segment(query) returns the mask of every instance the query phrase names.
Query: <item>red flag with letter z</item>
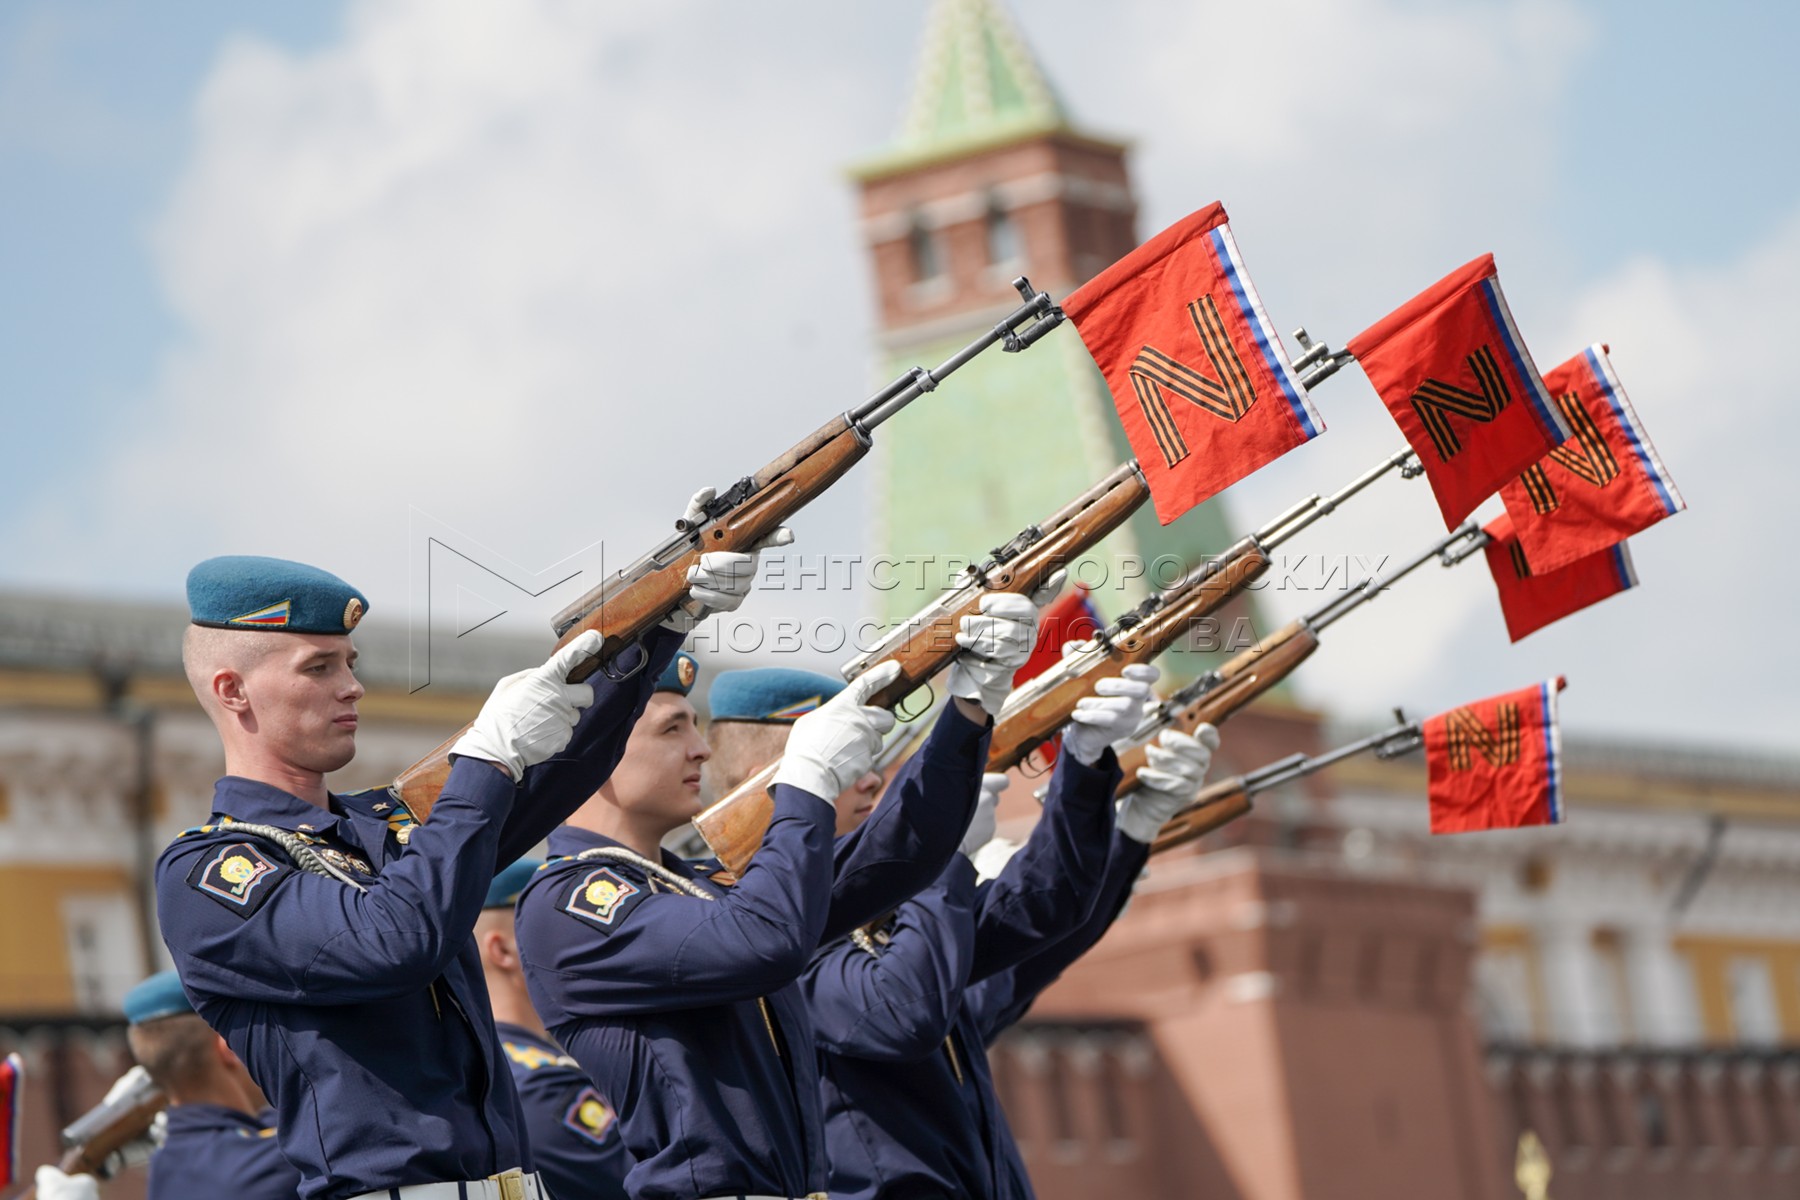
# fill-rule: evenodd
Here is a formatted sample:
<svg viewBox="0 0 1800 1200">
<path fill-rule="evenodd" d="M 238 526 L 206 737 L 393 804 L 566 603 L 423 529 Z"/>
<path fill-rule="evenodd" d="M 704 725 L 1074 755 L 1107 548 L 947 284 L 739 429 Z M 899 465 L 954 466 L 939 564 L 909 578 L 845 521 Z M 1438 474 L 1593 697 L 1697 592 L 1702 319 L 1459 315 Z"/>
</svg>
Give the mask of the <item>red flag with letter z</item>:
<svg viewBox="0 0 1800 1200">
<path fill-rule="evenodd" d="M 1483 529 L 1490 539 L 1484 550 L 1497 590 L 1510 638 L 1513 643 L 1564 617 L 1637 585 L 1634 566 L 1626 543 L 1621 542 L 1556 569 L 1538 572 L 1514 531 L 1510 517 L 1503 514 Z"/>
<path fill-rule="evenodd" d="M 1548 572 L 1610 547 L 1685 508 L 1685 503 L 1654 448 L 1613 369 L 1605 345 L 1595 344 L 1543 377 L 1552 397 L 1575 434 L 1500 491 L 1521 543 L 1534 569 Z"/>
<path fill-rule="evenodd" d="M 1562 752 L 1557 713 L 1557 695 L 1566 683 L 1562 677 L 1464 706 L 1424 721 L 1423 731 L 1427 762 L 1431 833 L 1442 834 L 1560 823 L 1563 819 L 1562 788 Z"/>
<path fill-rule="evenodd" d="M 1455 527 L 1503 485 L 1568 439 L 1572 432 L 1554 404 L 1515 326 L 1498 282 L 1491 253 L 1467 264 L 1354 338 L 1348 346 L 1422 463 L 1449 529 Z"/>
<path fill-rule="evenodd" d="M 1163 525 L 1323 431 L 1324 427 L 1265 314 L 1230 233 L 1224 208 L 1215 203 L 1160 233 L 1072 294 L 1062 306 L 1107 380 L 1128 439 L 1144 471 L 1159 520 Z"/>
</svg>

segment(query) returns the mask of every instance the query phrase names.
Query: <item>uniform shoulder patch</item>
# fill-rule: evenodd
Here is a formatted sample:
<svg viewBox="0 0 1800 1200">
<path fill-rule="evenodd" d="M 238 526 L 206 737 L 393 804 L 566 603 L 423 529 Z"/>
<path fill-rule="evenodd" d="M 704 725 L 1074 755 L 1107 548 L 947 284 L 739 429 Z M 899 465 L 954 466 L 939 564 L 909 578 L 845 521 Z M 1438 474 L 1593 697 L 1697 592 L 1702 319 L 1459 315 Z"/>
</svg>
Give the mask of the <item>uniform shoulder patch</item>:
<svg viewBox="0 0 1800 1200">
<path fill-rule="evenodd" d="M 610 928 L 645 891 L 641 884 L 632 882 L 611 867 L 599 867 L 579 874 L 563 906 L 565 911 L 586 921 Z"/>
<path fill-rule="evenodd" d="M 247 917 L 258 910 L 284 875 L 293 873 L 294 868 L 272 860 L 261 850 L 249 843 L 237 842 L 221 846 L 202 855 L 188 876 L 190 885 L 240 916 Z"/>
<path fill-rule="evenodd" d="M 597 1145 L 604 1145 L 616 1119 L 615 1115 L 593 1087 L 585 1087 L 577 1095 L 566 1111 L 563 1120 L 564 1125 L 587 1140 Z"/>
</svg>

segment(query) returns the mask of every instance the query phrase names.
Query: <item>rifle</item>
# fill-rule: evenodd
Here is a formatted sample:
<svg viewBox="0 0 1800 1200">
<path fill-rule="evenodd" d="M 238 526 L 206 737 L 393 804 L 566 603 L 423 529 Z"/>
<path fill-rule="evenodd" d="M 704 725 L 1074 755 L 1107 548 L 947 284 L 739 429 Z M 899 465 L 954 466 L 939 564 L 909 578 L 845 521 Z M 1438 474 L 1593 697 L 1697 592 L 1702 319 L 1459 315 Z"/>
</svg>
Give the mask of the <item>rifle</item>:
<svg viewBox="0 0 1800 1200">
<path fill-rule="evenodd" d="M 141 1067 L 134 1067 L 115 1086 L 120 1094 L 93 1107 L 60 1132 L 64 1152 L 58 1165 L 65 1174 L 90 1174 L 101 1180 L 109 1179 L 128 1166 L 145 1160 L 148 1156 L 135 1153 L 135 1144 L 147 1144 L 149 1132 L 157 1114 L 166 1107 L 166 1097 Z"/>
<path fill-rule="evenodd" d="M 1318 648 L 1318 634 L 1348 613 L 1369 602 L 1400 579 L 1435 558 L 1447 568 L 1456 565 L 1486 544 L 1488 537 L 1474 522 L 1468 522 L 1410 561 L 1384 576 L 1366 578 L 1360 585 L 1285 626 L 1151 707 L 1132 738 L 1136 745 L 1118 756 L 1124 775 L 1116 793 L 1121 797 L 1135 789 L 1138 772 L 1147 764 L 1146 745 L 1162 728 L 1173 727 L 1188 733 L 1204 722 L 1219 726 L 1235 712 L 1283 680 Z"/>
<path fill-rule="evenodd" d="M 890 633 L 874 649 L 845 665 L 842 672 L 851 680 L 882 662 L 897 661 L 902 666 L 899 678 L 870 696 L 870 704 L 893 708 L 944 667 L 962 650 L 955 640 L 963 616 L 978 613 L 982 596 L 995 591 L 1029 594 L 1124 523 L 1149 495 L 1136 461 L 1123 465 L 1044 521 L 1028 528 L 994 551 L 983 565 L 969 568 L 963 581 Z M 773 799 L 768 790 L 780 759 L 766 765 L 693 819 L 693 823 L 718 859 L 739 877 L 758 849 L 772 816 Z"/>
<path fill-rule="evenodd" d="M 1407 479 L 1422 472 L 1411 449 L 1395 453 L 1329 497 L 1312 495 L 1245 537 L 1163 593 L 1150 596 L 1080 648 L 1013 692 L 1007 699 L 991 737 L 988 771 L 1009 771 L 1061 730 L 1080 698 L 1091 693 L 1100 679 L 1120 676 L 1128 664 L 1149 662 L 1177 641 L 1198 620 L 1212 613 L 1268 570 L 1270 552 L 1397 467 Z"/>
<path fill-rule="evenodd" d="M 1193 803 L 1162 826 L 1152 846 L 1151 854 L 1162 853 L 1197 839 L 1251 810 L 1253 797 L 1258 793 L 1297 780 L 1353 756 L 1371 751 L 1380 759 L 1392 759 L 1411 752 L 1424 743 L 1420 723 L 1405 721 L 1402 713 L 1396 709 L 1396 726 L 1315 757 L 1297 753 L 1257 770 L 1207 785 Z"/>
<path fill-rule="evenodd" d="M 1025 303 L 934 369 L 914 367 L 857 407 L 829 421 L 754 474 L 740 479 L 705 506 L 705 517 L 698 522 L 676 521 L 676 534 L 564 608 L 552 621 L 559 647 L 588 630 L 599 631 L 605 640 L 600 654 L 572 671 L 568 682 L 580 682 L 599 670 L 615 681 L 626 679 L 643 665 L 615 672 L 614 661 L 678 607 L 687 595 L 687 573 L 705 551 L 748 551 L 843 476 L 872 447 L 872 430 L 988 348 L 998 343 L 1009 353 L 1027 349 L 1065 319 L 1062 310 L 1021 276 L 1012 282 Z M 419 821 L 425 819 L 448 777 L 450 750 L 466 730 L 467 725 L 402 773 L 390 788 Z"/>
</svg>

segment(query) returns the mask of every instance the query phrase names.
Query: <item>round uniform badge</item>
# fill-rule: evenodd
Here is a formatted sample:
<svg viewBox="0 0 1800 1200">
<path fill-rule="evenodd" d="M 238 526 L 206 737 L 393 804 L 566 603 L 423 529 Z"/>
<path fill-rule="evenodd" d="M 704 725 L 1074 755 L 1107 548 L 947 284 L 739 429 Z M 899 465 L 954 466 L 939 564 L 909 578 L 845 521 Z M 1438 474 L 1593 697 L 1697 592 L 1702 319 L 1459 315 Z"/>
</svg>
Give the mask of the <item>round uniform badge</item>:
<svg viewBox="0 0 1800 1200">
<path fill-rule="evenodd" d="M 694 684 L 697 672 L 697 668 L 695 660 L 684 655 L 677 662 L 677 675 L 680 686 L 684 689 L 690 689 Z"/>
<path fill-rule="evenodd" d="M 343 622 L 346 632 L 353 630 L 359 623 L 365 612 L 364 602 L 358 597 L 352 597 L 349 601 L 344 612 Z"/>
</svg>

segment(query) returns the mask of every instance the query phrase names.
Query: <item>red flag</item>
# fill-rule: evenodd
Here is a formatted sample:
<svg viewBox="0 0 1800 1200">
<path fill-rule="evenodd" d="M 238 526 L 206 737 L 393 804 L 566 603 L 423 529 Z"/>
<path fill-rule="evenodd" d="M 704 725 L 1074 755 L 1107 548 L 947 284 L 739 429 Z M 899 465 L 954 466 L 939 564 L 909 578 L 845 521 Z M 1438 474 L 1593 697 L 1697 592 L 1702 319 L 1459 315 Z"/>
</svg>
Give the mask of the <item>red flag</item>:
<svg viewBox="0 0 1800 1200">
<path fill-rule="evenodd" d="M 21 1161 L 20 1128 L 23 1105 L 23 1063 L 19 1054 L 13 1053 L 0 1060 L 0 1192 L 20 1182 L 23 1166 Z"/>
<path fill-rule="evenodd" d="M 1562 754 L 1557 714 L 1557 695 L 1567 682 L 1560 678 L 1463 706 L 1425 721 L 1422 728 L 1427 759 L 1431 833 L 1442 834 L 1560 823 L 1563 818 L 1561 778 Z"/>
<path fill-rule="evenodd" d="M 1347 345 L 1422 462 L 1449 529 L 1453 528 L 1498 489 L 1572 435 L 1551 399 L 1505 305 L 1491 253 L 1467 264 L 1357 336 Z"/>
<path fill-rule="evenodd" d="M 1562 567 L 1542 572 L 1536 571 L 1514 531 L 1510 517 L 1503 514 L 1483 529 L 1490 539 L 1484 549 L 1498 592 L 1510 638 L 1514 643 L 1549 624 L 1636 585 L 1635 570 L 1626 544 L 1621 542 Z"/>
<path fill-rule="evenodd" d="M 1222 206 L 1215 203 L 1160 233 L 1072 294 L 1062 306 L 1108 381 L 1125 432 L 1145 472 L 1159 520 L 1165 524 L 1317 434 L 1324 428 L 1270 323 L 1242 263 Z"/>
<path fill-rule="evenodd" d="M 1545 384 L 1575 435 L 1501 489 L 1501 496 L 1528 557 L 1535 569 L 1550 571 L 1605 549 L 1684 509 L 1685 503 L 1648 438 L 1611 365 L 1606 345 L 1596 344 L 1544 376 Z"/>
</svg>

